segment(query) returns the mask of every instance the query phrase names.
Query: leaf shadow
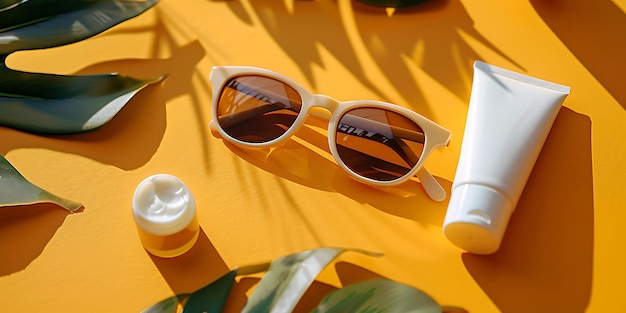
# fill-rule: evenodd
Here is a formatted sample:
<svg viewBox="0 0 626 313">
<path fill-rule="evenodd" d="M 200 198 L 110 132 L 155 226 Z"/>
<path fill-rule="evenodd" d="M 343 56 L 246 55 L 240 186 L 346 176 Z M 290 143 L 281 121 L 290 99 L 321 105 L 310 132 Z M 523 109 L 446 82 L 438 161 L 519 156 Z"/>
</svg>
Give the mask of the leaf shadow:
<svg viewBox="0 0 626 313">
<path fill-rule="evenodd" d="M 342 24 L 340 13 L 336 5 L 329 6 L 319 1 L 293 1 L 293 10 L 289 10 L 285 1 L 261 0 L 255 0 L 249 2 L 250 11 L 243 7 L 239 1 L 223 1 L 245 23 L 265 29 L 268 33 L 293 61 L 299 66 L 311 85 L 315 87 L 313 73 L 314 65 L 324 66 L 318 45 L 323 46 L 358 77 L 366 77 L 358 61 L 358 57 L 350 43 L 349 35 Z M 365 79 L 361 81 L 369 88 L 381 94 L 376 85 Z M 251 14 L 256 16 L 261 25 L 253 25 Z"/>
<path fill-rule="evenodd" d="M 165 114 L 163 105 L 154 106 L 153 103 L 164 103 L 155 90 L 158 86 L 152 85 L 137 93 L 111 121 L 98 129 L 87 133 L 67 135 L 47 135 L 30 133 L 0 126 L 0 137 L 4 139 L 0 143 L 0 153 L 5 154 L 14 149 L 27 148 L 41 148 L 84 156 L 103 163 L 114 165 L 122 169 L 128 170 L 138 168 L 149 160 L 158 146 L 165 127 Z"/>
<path fill-rule="evenodd" d="M 196 121 L 205 145 L 205 154 L 208 155 L 206 124 L 203 119 L 201 100 L 191 81 L 196 75 L 196 66 L 205 55 L 204 48 L 197 40 L 181 46 L 176 43 L 163 19 L 157 18 L 155 24 L 148 27 L 121 31 L 113 30 L 102 35 L 107 36 L 128 32 L 128 33 L 153 31 L 156 37 L 152 54 L 156 57 L 149 59 L 127 59 L 113 60 L 91 65 L 78 71 L 75 75 L 84 75 L 117 72 L 139 78 L 154 78 L 167 74 L 168 76 L 162 83 L 148 86 L 136 94 L 112 120 L 98 129 L 86 133 L 54 136 L 22 132 L 4 127 L 0 127 L 0 153 L 5 154 L 9 151 L 20 148 L 42 148 L 80 155 L 107 164 L 113 165 L 124 170 L 133 170 L 145 165 L 152 157 L 158 148 L 167 128 L 166 111 L 166 102 L 182 95 L 189 95 L 197 112 Z M 164 46 L 171 50 L 171 56 L 167 58 L 156 58 Z"/>
<path fill-rule="evenodd" d="M 398 9 L 393 16 L 386 18 L 384 9 L 369 7 L 365 10 L 363 5 L 355 5 L 356 10 L 354 16 L 354 21 L 359 31 L 362 41 L 386 77 L 416 110 L 428 112 L 428 108 L 423 105 L 427 103 L 419 89 L 420 82 L 415 79 L 407 62 L 411 62 L 464 102 L 468 104 L 474 61 L 482 57 L 468 42 L 467 37 L 513 64 L 520 69 L 523 68 L 493 44 L 474 27 L 474 22 L 460 0 L 431 0 L 420 5 Z"/>
<path fill-rule="evenodd" d="M 354 264 L 346 262 L 338 262 L 335 264 L 335 268 L 340 280 L 342 286 L 346 286 L 366 281 L 377 279 L 389 279 L 381 275 L 372 271 Z"/>
<path fill-rule="evenodd" d="M 332 160 L 331 153 L 329 149 L 327 136 L 316 130 L 309 124 L 302 127 L 296 132 L 295 136 L 298 140 L 290 139 L 277 147 L 269 149 L 247 149 L 236 146 L 226 141 L 223 142 L 232 152 L 247 162 L 263 170 L 282 178 L 298 184 L 319 190 L 339 193 L 352 199 L 359 203 L 369 205 L 385 213 L 422 223 L 440 226 L 443 221 L 448 201 L 436 202 L 430 199 L 419 182 L 415 178 L 394 187 L 375 187 L 358 182 L 353 179 Z M 442 185 L 448 194 L 453 183 L 441 178 L 436 178 Z M 314 150 L 307 145 L 312 145 L 318 149 Z M 299 141 L 305 141 L 306 145 Z"/>
<path fill-rule="evenodd" d="M 378 87 L 383 80 L 387 80 L 410 106 L 427 117 L 431 117 L 429 104 L 420 88 L 420 82 L 416 80 L 412 67 L 418 67 L 467 104 L 469 97 L 473 62 L 481 56 L 468 42 L 466 38 L 494 52 L 518 67 L 523 68 L 495 46 L 476 29 L 469 14 L 459 0 L 433 0 L 417 6 L 398 9 L 390 18 L 383 8 L 378 8 L 352 1 L 345 13 L 339 2 L 309 1 L 294 1 L 291 10 L 284 1 L 256 0 L 249 3 L 253 11 L 246 11 L 238 1 L 226 1 L 227 6 L 245 23 L 253 24 L 252 14 L 256 15 L 257 19 L 267 31 L 307 77 L 311 85 L 315 86 L 313 71 L 315 66 L 324 67 L 320 47 L 331 54 L 366 87 L 387 102 L 391 96 Z M 382 75 L 368 75 L 360 51 L 364 49 Z"/>
<path fill-rule="evenodd" d="M 248 299 L 247 295 L 248 291 L 258 284 L 261 278 L 253 277 L 244 277 L 234 283 L 226 303 L 224 307 L 224 313 L 240 313 L 245 305 Z"/>
<path fill-rule="evenodd" d="M 52 203 L 40 203 L 36 204 L 4 207 L 0 208 L 0 257 L 0 277 L 9 275 L 23 270 L 37 258 L 43 251 L 50 240 L 61 226 L 70 212 Z"/>
<path fill-rule="evenodd" d="M 604 0 L 590 2 L 582 0 L 560 1 L 530 0 L 531 4 L 545 23 L 571 52 L 617 101 L 626 110 L 626 91 L 623 87 L 623 75 L 626 71 L 626 63 L 621 61 L 626 52 L 626 14 L 614 1 Z"/>
<path fill-rule="evenodd" d="M 591 294 L 593 263 L 594 206 L 591 139 L 591 121 L 589 117 L 563 107 L 559 113 L 530 177 L 509 225 L 501 247 L 495 254 L 486 256 L 463 254 L 462 259 L 468 271 L 497 307 L 503 312 L 584 312 L 589 303 Z"/>
</svg>

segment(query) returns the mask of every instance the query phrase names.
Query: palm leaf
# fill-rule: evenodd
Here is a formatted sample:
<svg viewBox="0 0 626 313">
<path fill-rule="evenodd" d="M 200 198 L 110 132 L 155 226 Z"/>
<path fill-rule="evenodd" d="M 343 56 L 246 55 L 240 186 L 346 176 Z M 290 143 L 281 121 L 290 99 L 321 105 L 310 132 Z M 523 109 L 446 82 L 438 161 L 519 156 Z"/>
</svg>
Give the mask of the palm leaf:
<svg viewBox="0 0 626 313">
<path fill-rule="evenodd" d="M 28 204 L 32 204 L 42 202 L 48 202 L 56 204 L 72 212 L 74 212 L 82 206 L 80 203 L 58 197 L 44 190 L 33 184 L 26 179 L 0 154 L 0 207 L 5 206 L 10 206 Z"/>
<path fill-rule="evenodd" d="M 380 254 L 360 250 L 339 248 L 319 248 L 290 255 L 274 260 L 271 264 L 267 272 L 262 278 L 259 284 L 255 289 L 242 310 L 243 313 L 251 312 L 256 313 L 261 312 L 265 313 L 270 312 L 291 312 L 302 296 L 318 275 L 332 260 L 345 251 L 354 251 L 373 256 L 380 256 Z"/>
<path fill-rule="evenodd" d="M 162 78 L 154 80 L 141 80 L 126 76 L 115 74 L 92 75 L 86 76 L 67 76 L 47 74 L 28 73 L 12 70 L 0 65 L 0 125 L 6 126 L 25 131 L 52 134 L 62 134 L 77 133 L 95 129 L 103 125 L 112 119 L 136 93 L 149 84 L 160 81 Z"/>
<path fill-rule="evenodd" d="M 158 0 L 30 0 L 26 1 L 4 0 L 0 5 L 0 55 L 7 55 L 15 51 L 48 48 L 64 45 L 80 41 L 100 33 L 124 21 L 137 16 L 156 4 Z M 3 10 L 2 5 L 6 6 Z"/>
<path fill-rule="evenodd" d="M 183 309 L 183 313 L 220 313 L 223 309 L 234 283 L 235 278 L 237 274 L 237 270 L 235 269 L 226 274 L 202 288 L 190 294 L 181 294 L 167 298 L 142 311 L 142 313 L 176 313 L 180 304 L 184 304 Z"/>
<path fill-rule="evenodd" d="M 233 285 L 238 270 L 233 270 L 212 283 L 191 294 L 184 305 L 183 313 L 221 313 L 227 300 Z"/>
<path fill-rule="evenodd" d="M 26 1 L 8 0 L 0 0 L 0 125 L 12 127 L 20 130 L 50 134 L 63 134 L 83 132 L 100 127 L 112 119 L 139 90 L 150 84 L 163 79 L 143 80 L 116 74 L 110 74 L 83 76 L 68 76 L 47 74 L 29 73 L 9 69 L 4 63 L 8 54 L 16 51 L 49 48 L 73 43 L 89 38 L 142 13 L 157 3 L 158 0 L 30 0 Z"/>
<path fill-rule="evenodd" d="M 174 313 L 178 312 L 178 307 L 190 294 L 179 294 L 181 295 L 172 296 L 161 301 L 145 309 L 140 313 Z"/>
<path fill-rule="evenodd" d="M 427 295 L 420 291 L 410 286 L 384 279 L 378 279 L 347 286 L 332 292 L 325 297 L 312 313 L 338 313 L 342 312 L 363 313 L 441 313 L 442 309 L 436 302 Z"/>
</svg>

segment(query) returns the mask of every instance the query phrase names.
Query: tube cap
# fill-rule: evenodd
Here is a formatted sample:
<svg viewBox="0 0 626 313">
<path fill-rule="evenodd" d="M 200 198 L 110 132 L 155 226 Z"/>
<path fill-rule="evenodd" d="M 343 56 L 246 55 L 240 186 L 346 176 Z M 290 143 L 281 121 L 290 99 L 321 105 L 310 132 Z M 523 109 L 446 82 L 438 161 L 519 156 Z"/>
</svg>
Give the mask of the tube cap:
<svg viewBox="0 0 626 313">
<path fill-rule="evenodd" d="M 495 189 L 483 185 L 473 184 L 463 184 L 453 189 L 443 226 L 443 231 L 448 240 L 465 251 L 476 254 L 491 254 L 497 251 L 500 246 L 503 237 L 511 215 L 514 209 L 513 205 L 508 198 Z"/>
</svg>

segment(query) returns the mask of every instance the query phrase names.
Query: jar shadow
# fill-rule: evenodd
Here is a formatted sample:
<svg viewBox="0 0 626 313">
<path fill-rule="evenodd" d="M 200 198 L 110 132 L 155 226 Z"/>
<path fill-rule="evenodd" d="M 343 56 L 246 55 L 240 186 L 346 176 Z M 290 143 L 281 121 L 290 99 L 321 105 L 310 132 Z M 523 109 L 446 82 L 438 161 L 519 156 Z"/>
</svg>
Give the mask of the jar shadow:
<svg viewBox="0 0 626 313">
<path fill-rule="evenodd" d="M 163 258 L 155 256 L 147 252 L 153 262 L 169 285 L 174 294 L 191 293 L 203 287 L 219 278 L 230 270 L 213 245 L 202 228 L 200 226 L 200 232 L 197 241 L 191 249 L 182 255 L 172 258 Z"/>
</svg>

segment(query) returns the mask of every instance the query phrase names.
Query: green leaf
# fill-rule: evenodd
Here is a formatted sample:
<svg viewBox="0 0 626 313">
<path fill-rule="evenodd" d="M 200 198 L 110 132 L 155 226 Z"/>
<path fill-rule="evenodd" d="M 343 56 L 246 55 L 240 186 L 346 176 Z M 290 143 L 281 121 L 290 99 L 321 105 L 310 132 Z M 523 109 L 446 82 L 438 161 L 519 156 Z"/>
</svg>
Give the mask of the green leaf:
<svg viewBox="0 0 626 313">
<path fill-rule="evenodd" d="M 8 10 L 9 9 L 19 4 L 23 0 L 0 0 L 0 11 Z"/>
<path fill-rule="evenodd" d="M 80 41 L 100 33 L 124 21 L 137 16 L 156 4 L 159 0 L 35 0 L 21 1 L 3 0 L 0 4 L 0 55 L 7 55 L 15 51 L 55 47 Z"/>
<path fill-rule="evenodd" d="M 84 132 L 98 128 L 112 119 L 138 91 L 150 84 L 162 80 L 162 78 L 154 80 L 141 80 L 126 76 L 115 74 L 92 75 L 86 76 L 69 76 L 29 73 L 12 70 L 0 65 L 0 125 L 6 126 L 26 131 L 50 134 L 64 134 Z"/>
<path fill-rule="evenodd" d="M 226 274 L 202 288 L 190 294 L 181 294 L 167 298 L 142 311 L 142 313 L 176 313 L 179 305 L 184 303 L 183 313 L 209 313 L 213 312 L 218 313 L 222 312 L 231 290 L 234 283 L 235 277 L 238 274 L 236 269 Z"/>
<path fill-rule="evenodd" d="M 319 248 L 290 255 L 274 260 L 247 302 L 241 312 L 291 312 L 299 300 L 321 271 L 334 259 L 340 254 L 349 250 L 373 256 L 380 256 L 381 254 L 358 250 L 339 248 Z"/>
<path fill-rule="evenodd" d="M 179 304 L 184 301 L 185 298 L 189 296 L 189 294 L 180 294 L 182 295 L 173 296 L 165 299 L 157 303 L 142 311 L 141 313 L 176 313 L 178 308 Z"/>
<path fill-rule="evenodd" d="M 442 309 L 436 302 L 427 295 L 413 287 L 396 282 L 384 279 L 378 279 L 347 286 L 332 292 L 323 299 L 313 313 L 337 313 L 341 312 L 364 313 L 441 313 Z"/>
<path fill-rule="evenodd" d="M 91 75 L 87 76 L 68 76 L 47 74 L 29 73 L 9 69 L 4 63 L 7 55 L 15 51 L 46 48 L 69 44 L 91 37 L 140 14 L 156 4 L 159 0 L 30 0 L 26 1 L 0 0 L 0 67 L 0 124 L 25 131 L 49 134 L 66 134 L 83 132 L 98 128 L 112 119 L 138 91 L 150 84 L 164 79 L 142 80 L 116 74 Z"/>
<path fill-rule="evenodd" d="M 221 313 L 234 283 L 237 270 L 233 270 L 212 283 L 191 294 L 184 306 L 183 313 Z"/>
<path fill-rule="evenodd" d="M 50 202 L 58 205 L 72 212 L 74 212 L 82 206 L 80 203 L 58 197 L 44 190 L 33 184 L 26 179 L 0 154 L 0 207 L 7 206 L 30 204 L 42 202 Z"/>
</svg>

